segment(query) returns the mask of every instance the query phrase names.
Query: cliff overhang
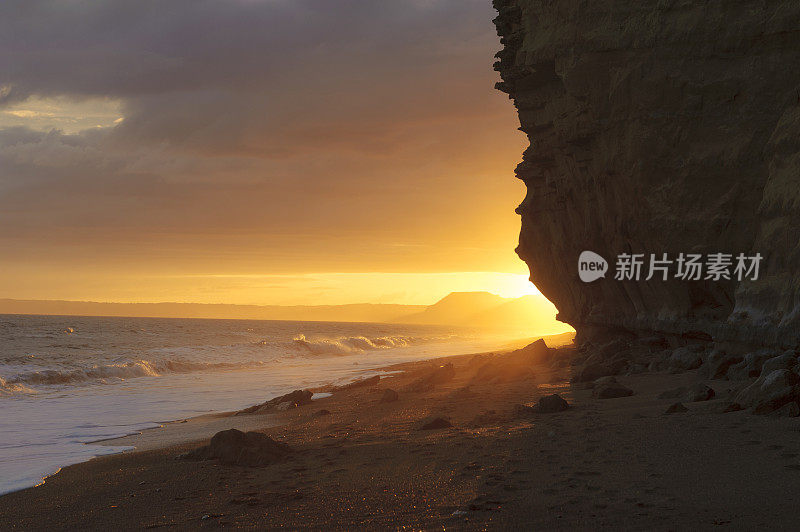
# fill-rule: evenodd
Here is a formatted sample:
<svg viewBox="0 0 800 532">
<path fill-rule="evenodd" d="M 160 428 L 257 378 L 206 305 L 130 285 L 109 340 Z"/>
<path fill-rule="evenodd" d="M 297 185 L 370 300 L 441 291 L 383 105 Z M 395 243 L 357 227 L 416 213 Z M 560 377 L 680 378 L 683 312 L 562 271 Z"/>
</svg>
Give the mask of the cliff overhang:
<svg viewBox="0 0 800 532">
<path fill-rule="evenodd" d="M 515 173 L 527 185 L 527 194 L 517 210 L 523 220 L 517 253 L 529 265 L 532 282 L 559 308 L 559 319 L 572 325 L 583 339 L 599 335 L 666 336 L 725 344 L 795 348 L 800 342 L 800 83 L 794 66 L 800 63 L 800 3 L 782 0 L 754 7 L 747 1 L 683 2 L 640 0 L 609 2 L 495 0 L 497 30 L 502 44 L 495 65 L 502 79 L 496 87 L 509 95 L 518 112 L 521 130 L 530 140 Z M 612 261 L 621 254 L 662 255 L 721 253 L 763 257 L 758 278 L 736 279 L 614 279 L 613 274 L 587 284 L 578 277 L 578 256 L 588 249 Z"/>
</svg>

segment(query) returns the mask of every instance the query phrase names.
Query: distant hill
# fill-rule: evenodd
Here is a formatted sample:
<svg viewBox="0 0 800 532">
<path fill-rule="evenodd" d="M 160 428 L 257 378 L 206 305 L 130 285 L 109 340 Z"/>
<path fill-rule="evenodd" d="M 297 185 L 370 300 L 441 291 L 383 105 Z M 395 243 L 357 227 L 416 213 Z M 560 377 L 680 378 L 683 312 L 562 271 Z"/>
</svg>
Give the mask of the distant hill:
<svg viewBox="0 0 800 532">
<path fill-rule="evenodd" d="M 486 292 L 455 292 L 448 295 L 434 304 L 419 312 L 399 317 L 393 321 L 399 321 L 407 323 L 430 324 L 459 324 L 467 322 L 477 313 L 487 311 L 506 303 L 508 300 L 497 295 Z"/>
<path fill-rule="evenodd" d="M 505 298 L 486 292 L 461 292 L 451 294 L 420 312 L 398 317 L 392 321 L 408 323 L 455 325 L 513 331 L 529 331 L 536 334 L 557 334 L 573 330 L 569 326 L 555 320 L 557 310 L 551 302 L 541 295 L 530 295 L 517 298 Z"/>
<path fill-rule="evenodd" d="M 89 316 L 146 317 L 274 320 L 361 322 L 398 323 L 479 327 L 499 331 L 541 335 L 562 333 L 573 329 L 555 320 L 556 309 L 545 297 L 532 295 L 514 299 L 501 297 L 487 292 L 459 292 L 450 294 L 433 305 L 359 304 L 312 306 L 276 306 L 182 303 L 111 303 L 53 300 L 24 300 L 0 299 L 0 314 L 33 314 Z"/>
</svg>

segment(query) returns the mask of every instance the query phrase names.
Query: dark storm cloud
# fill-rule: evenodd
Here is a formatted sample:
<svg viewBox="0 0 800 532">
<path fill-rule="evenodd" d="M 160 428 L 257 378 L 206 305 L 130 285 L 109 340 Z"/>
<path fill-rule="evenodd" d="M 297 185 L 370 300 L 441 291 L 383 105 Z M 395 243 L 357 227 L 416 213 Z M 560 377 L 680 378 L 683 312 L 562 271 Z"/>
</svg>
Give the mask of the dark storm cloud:
<svg viewBox="0 0 800 532">
<path fill-rule="evenodd" d="M 130 96 L 185 90 L 216 88 L 256 89 L 280 81 L 280 77 L 326 65 L 335 76 L 345 78 L 355 76 L 359 67 L 369 70 L 381 65 L 404 68 L 458 46 L 487 32 L 487 2 L 463 0 L 418 1 L 252 0 L 129 0 L 125 1 L 27 0 L 5 0 L 0 8 L 0 71 L 14 87 L 17 98 L 33 93 L 120 96 Z"/>
<path fill-rule="evenodd" d="M 488 2 L 463 0 L 418 1 L 244 0 L 206 0 L 54 1 L 18 0 L 0 5 L 0 79 L 6 103 L 23 100 L 31 95 L 123 98 L 127 120 L 117 133 L 124 136 L 210 148 L 271 151 L 269 138 L 275 127 L 288 126 L 296 131 L 318 119 L 324 125 L 348 116 L 350 122 L 362 117 L 367 123 L 432 111 L 426 104 L 433 100 L 444 106 L 439 113 L 459 109 L 458 103 L 443 97 L 444 82 L 475 72 L 474 50 L 486 47 L 491 37 Z"/>
<path fill-rule="evenodd" d="M 498 47 L 491 23 L 492 12 L 489 0 L 104 0 L 5 0 L 0 3 L 0 113 L 11 105 L 24 105 L 29 98 L 119 99 L 125 120 L 111 127 L 71 133 L 17 127 L 0 130 L 0 224 L 16 237 L 47 246 L 54 240 L 108 244 L 104 255 L 133 234 L 215 235 L 263 234 L 273 256 L 306 257 L 313 253 L 302 235 L 332 236 L 337 239 L 319 263 L 341 248 L 366 250 L 351 260 L 367 263 L 376 241 L 418 244 L 428 239 L 455 240 L 454 231 L 480 236 L 481 220 L 467 221 L 467 211 L 494 196 L 486 177 L 489 159 L 507 148 L 510 168 L 520 147 L 512 142 L 516 119 L 502 96 L 493 92 L 492 54 Z"/>
</svg>

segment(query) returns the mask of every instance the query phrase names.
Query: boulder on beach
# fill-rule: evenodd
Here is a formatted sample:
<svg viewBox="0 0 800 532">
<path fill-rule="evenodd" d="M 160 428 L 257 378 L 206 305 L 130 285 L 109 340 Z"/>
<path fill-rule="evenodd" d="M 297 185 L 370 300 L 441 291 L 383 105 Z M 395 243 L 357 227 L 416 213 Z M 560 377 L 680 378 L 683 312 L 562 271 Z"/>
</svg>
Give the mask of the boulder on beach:
<svg viewBox="0 0 800 532">
<path fill-rule="evenodd" d="M 552 356 L 555 351 L 547 346 L 544 340 L 540 338 L 524 347 L 511 352 L 504 356 L 504 358 L 529 365 L 536 365 L 550 361 Z"/>
<path fill-rule="evenodd" d="M 566 410 L 570 407 L 569 403 L 558 394 L 552 394 L 543 397 L 538 400 L 537 404 L 533 406 L 534 412 L 543 413 L 554 413 Z"/>
<path fill-rule="evenodd" d="M 517 417 L 521 417 L 532 414 L 553 413 L 561 412 L 568 409 L 570 407 L 569 403 L 557 394 L 553 394 L 540 398 L 534 406 L 529 406 L 520 404 L 514 405 L 514 415 Z"/>
<path fill-rule="evenodd" d="M 255 467 L 265 466 L 281 460 L 291 453 L 291 449 L 287 444 L 275 441 L 265 434 L 257 432 L 243 432 L 236 429 L 229 429 L 218 433 L 213 436 L 209 444 L 182 455 L 184 458 L 204 460 L 219 459 L 220 463 L 228 465 L 237 465 Z"/>
</svg>

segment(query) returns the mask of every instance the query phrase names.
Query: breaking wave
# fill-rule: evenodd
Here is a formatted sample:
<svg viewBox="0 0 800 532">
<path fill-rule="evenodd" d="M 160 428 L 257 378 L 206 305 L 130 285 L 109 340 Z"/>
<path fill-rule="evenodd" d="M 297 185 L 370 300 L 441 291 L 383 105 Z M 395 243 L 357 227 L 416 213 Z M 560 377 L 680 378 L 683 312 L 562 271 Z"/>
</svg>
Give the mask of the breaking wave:
<svg viewBox="0 0 800 532">
<path fill-rule="evenodd" d="M 298 334 L 292 339 L 267 339 L 256 342 L 236 343 L 223 346 L 197 346 L 180 348 L 181 354 L 176 356 L 175 351 L 144 356 L 148 358 L 114 359 L 92 363 L 73 363 L 63 359 L 49 367 L 45 358 L 33 355 L 7 357 L 0 366 L 0 396 L 35 393 L 38 387 L 61 386 L 78 386 L 90 384 L 108 384 L 143 377 L 159 377 L 164 375 L 260 368 L 287 359 L 306 357 L 340 356 L 376 352 L 447 340 L 452 336 L 406 336 L 400 335 L 372 336 L 350 335 L 327 337 L 307 337 L 303 334 Z"/>
<path fill-rule="evenodd" d="M 33 392 L 27 385 L 63 385 L 84 383 L 92 381 L 97 382 L 105 382 L 111 380 L 121 380 L 140 377 L 156 377 L 166 374 L 175 374 L 209 370 L 241 369 L 261 365 L 260 362 L 253 361 L 245 363 L 210 363 L 194 362 L 183 360 L 167 360 L 156 362 L 144 360 L 119 363 L 65 369 L 45 369 L 23 372 L 7 379 L 0 378 L 0 389 L 7 394 Z"/>
<path fill-rule="evenodd" d="M 388 349 L 400 347 L 406 347 L 420 342 L 422 339 L 403 336 L 389 336 L 370 338 L 363 336 L 346 336 L 333 339 L 325 338 L 310 340 L 301 334 L 294 338 L 293 342 L 295 346 L 313 355 L 341 355 L 364 352 L 370 350 Z"/>
<path fill-rule="evenodd" d="M 8 395 L 12 395 L 22 393 L 35 393 L 35 390 L 23 385 L 18 383 L 8 382 L 2 378 L 0 378 L 0 396 Z"/>
</svg>

